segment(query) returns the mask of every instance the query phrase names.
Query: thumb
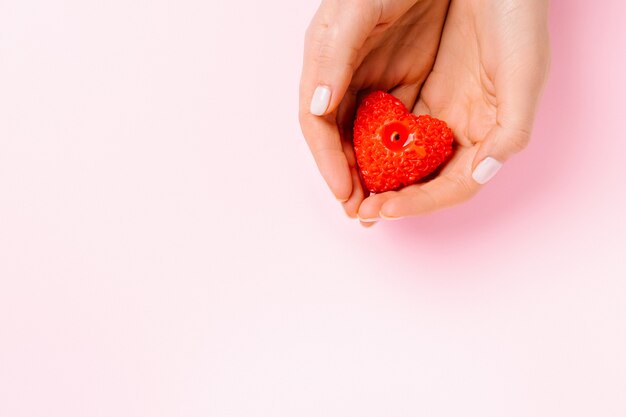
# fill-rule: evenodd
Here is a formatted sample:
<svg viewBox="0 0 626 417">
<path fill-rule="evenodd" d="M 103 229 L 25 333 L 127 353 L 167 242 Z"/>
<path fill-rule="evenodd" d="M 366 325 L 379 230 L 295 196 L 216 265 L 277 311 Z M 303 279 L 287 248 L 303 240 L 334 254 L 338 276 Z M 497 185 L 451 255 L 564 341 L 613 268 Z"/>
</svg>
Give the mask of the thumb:
<svg viewBox="0 0 626 417">
<path fill-rule="evenodd" d="M 485 39 L 493 47 L 484 49 L 493 52 L 485 56 L 487 67 L 493 75 L 496 103 L 496 122 L 480 145 L 472 165 L 472 177 L 478 184 L 485 184 L 496 174 L 506 160 L 526 147 L 529 141 L 540 96 L 549 71 L 550 51 L 548 27 L 548 1 L 544 2 L 521 2 L 515 7 L 511 7 L 498 21 L 508 29 L 501 31 L 501 36 L 496 39 Z M 499 8 L 500 12 L 505 9 Z"/>
<path fill-rule="evenodd" d="M 381 2 L 369 1 L 352 1 L 324 0 L 321 5 L 307 31 L 305 39 L 303 70 L 301 81 L 301 110 L 307 111 L 316 116 L 320 116 L 331 113 L 336 109 L 343 98 L 356 69 L 360 64 L 364 56 L 362 49 L 365 42 L 377 24 L 381 13 L 380 8 Z"/>
<path fill-rule="evenodd" d="M 506 160 L 526 147 L 530 139 L 530 132 L 520 129 L 515 129 L 504 127 L 497 125 L 491 129 L 484 141 L 480 145 L 473 163 L 472 179 L 480 184 L 485 184 L 494 177 L 501 168 Z"/>
<path fill-rule="evenodd" d="M 478 184 L 485 184 L 498 172 L 504 162 L 517 153 L 523 150 L 529 144 L 536 111 L 542 90 L 547 74 L 548 60 L 541 57 L 535 59 L 534 65 L 524 66 L 503 72 L 495 84 L 498 103 L 496 113 L 496 122 L 480 145 L 472 165 L 472 177 Z"/>
</svg>

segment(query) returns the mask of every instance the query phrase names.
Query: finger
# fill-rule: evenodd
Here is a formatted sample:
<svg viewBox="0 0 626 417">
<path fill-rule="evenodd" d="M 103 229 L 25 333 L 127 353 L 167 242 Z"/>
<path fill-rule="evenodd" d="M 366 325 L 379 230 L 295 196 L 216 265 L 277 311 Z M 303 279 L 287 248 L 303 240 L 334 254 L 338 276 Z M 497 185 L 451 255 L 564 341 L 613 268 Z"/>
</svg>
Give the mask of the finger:
<svg viewBox="0 0 626 417">
<path fill-rule="evenodd" d="M 376 221 L 370 222 L 364 222 L 362 221 L 361 220 L 360 225 L 366 228 L 369 228 L 373 226 L 378 223 Z"/>
<path fill-rule="evenodd" d="M 527 146 L 530 140 L 536 112 L 543 87 L 547 76 L 549 64 L 549 50 L 547 29 L 542 22 L 527 22 L 532 28 L 525 45 L 516 50 L 515 54 L 505 60 L 496 73 L 494 84 L 497 100 L 496 124 L 487 135 L 481 145 L 473 162 L 473 179 L 480 184 L 486 184 L 498 171 L 504 162 Z"/>
<path fill-rule="evenodd" d="M 458 149 L 453 157 L 447 164 L 438 177 L 426 183 L 408 186 L 397 192 L 390 192 L 377 195 L 377 200 L 371 197 L 365 200 L 360 208 L 359 216 L 371 215 L 376 212 L 380 218 L 391 220 L 425 214 L 444 208 L 464 202 L 475 194 L 481 187 L 471 179 L 471 164 L 478 147 Z"/>
<path fill-rule="evenodd" d="M 355 71 L 364 55 L 362 48 L 365 42 L 376 26 L 381 14 L 381 2 L 365 0 L 351 4 L 337 0 L 324 0 L 321 5 L 307 31 L 305 40 L 303 69 L 301 83 L 301 103 L 311 115 L 319 116 L 331 113 L 337 108 L 345 93 Z"/>
<path fill-rule="evenodd" d="M 361 222 L 375 222 L 381 219 L 380 212 L 381 208 L 385 202 L 396 196 L 396 195 L 400 193 L 393 191 L 383 193 L 370 195 L 370 196 L 363 200 L 359 207 L 357 216 Z"/>
<path fill-rule="evenodd" d="M 347 201 L 343 203 L 343 207 L 347 216 L 351 218 L 356 218 L 358 211 L 359 207 L 366 196 L 366 191 L 363 186 L 356 167 L 351 167 L 352 183 L 352 193 Z"/>
<path fill-rule="evenodd" d="M 524 76 L 517 76 L 505 77 L 504 85 L 499 90 L 496 85 L 496 92 L 499 101 L 496 118 L 496 124 L 481 143 L 473 164 L 473 180 L 480 184 L 485 184 L 498 172 L 504 162 L 517 153 L 525 149 L 530 140 L 536 111 L 543 84 L 544 73 L 542 69 L 528 69 Z"/>
<path fill-rule="evenodd" d="M 352 192 L 348 200 L 343 203 L 343 207 L 347 215 L 351 218 L 356 218 L 359 205 L 369 193 L 362 181 L 359 174 L 355 153 L 352 140 L 352 132 L 354 116 L 356 105 L 356 94 L 348 92 L 337 110 L 337 122 L 338 128 L 341 134 L 343 150 L 349 165 L 352 182 Z"/>
<path fill-rule="evenodd" d="M 473 163 L 473 170 L 472 177 L 478 184 L 484 184 L 491 180 L 510 157 L 526 148 L 530 140 L 536 107 L 538 102 L 541 85 L 534 79 L 533 82 L 525 84 L 527 89 L 507 88 L 497 109 L 496 124 L 487 134 L 484 140 L 480 142 L 479 148 Z"/>
<path fill-rule="evenodd" d="M 336 123 L 333 118 L 321 118 L 313 122 L 307 122 L 301 117 L 300 122 L 303 134 L 308 144 L 320 172 L 325 181 L 337 200 L 342 202 L 347 201 L 352 192 L 352 183 L 350 170 L 348 161 L 343 150 L 339 131 Z"/>
<path fill-rule="evenodd" d="M 397 98 L 404 104 L 407 109 L 414 109 L 421 85 L 416 83 L 414 84 L 404 84 L 397 87 L 391 90 L 390 93 Z"/>
<path fill-rule="evenodd" d="M 438 177 L 431 181 L 422 185 L 414 185 L 404 189 L 396 195 L 384 202 L 380 209 L 380 217 L 387 220 L 394 220 L 406 217 L 415 216 L 426 214 L 464 202 L 473 196 L 479 190 L 479 185 L 470 179 L 469 175 L 450 174 Z"/>
<path fill-rule="evenodd" d="M 532 68 L 525 68 L 500 77 L 496 87 L 496 94 L 498 101 L 496 120 L 496 124 L 487 134 L 480 146 L 473 164 L 473 179 L 480 184 L 484 184 L 496 174 L 505 161 L 528 146 L 541 90 L 543 82 L 543 71 Z"/>
<path fill-rule="evenodd" d="M 499 126 L 495 126 L 490 131 L 483 142 L 479 145 L 479 149 L 473 162 L 472 179 L 478 184 L 483 185 L 490 181 L 499 171 L 502 167 L 504 162 L 509 159 L 512 155 L 524 149 L 527 145 L 530 139 L 530 131 L 524 130 L 516 130 Z"/>
<path fill-rule="evenodd" d="M 322 3 L 306 34 L 304 60 L 300 88 L 300 122 L 304 136 L 310 148 L 322 176 L 337 199 L 343 202 L 347 201 L 352 194 L 353 186 L 349 163 L 342 148 L 341 135 L 337 127 L 336 117 L 332 113 L 344 97 L 351 75 L 352 68 L 356 65 L 358 47 L 365 41 L 368 32 L 375 23 L 367 23 L 376 20 L 365 12 L 358 11 L 369 8 L 350 7 L 340 8 L 337 0 L 327 0 Z M 367 24 L 363 25 L 359 17 L 365 20 Z M 318 117 L 319 114 L 327 114 L 323 117 Z"/>
</svg>

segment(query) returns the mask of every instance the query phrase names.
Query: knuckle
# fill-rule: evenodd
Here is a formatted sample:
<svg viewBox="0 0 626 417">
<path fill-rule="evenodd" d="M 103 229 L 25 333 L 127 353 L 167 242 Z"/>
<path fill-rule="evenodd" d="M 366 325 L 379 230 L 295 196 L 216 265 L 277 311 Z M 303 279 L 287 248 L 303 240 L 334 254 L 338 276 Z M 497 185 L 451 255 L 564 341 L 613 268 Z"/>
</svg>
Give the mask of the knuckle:
<svg viewBox="0 0 626 417">
<path fill-rule="evenodd" d="M 457 196 L 461 202 L 468 200 L 475 192 L 476 188 L 472 181 L 468 177 L 461 175 L 456 175 L 453 180 L 458 190 Z"/>
<path fill-rule="evenodd" d="M 527 130 L 518 129 L 510 133 L 509 142 L 511 149 L 514 153 L 518 153 L 526 149 L 530 141 L 530 134 Z"/>
<path fill-rule="evenodd" d="M 332 30 L 329 25 L 324 23 L 308 28 L 305 37 L 305 42 L 311 54 L 311 58 L 316 66 L 326 66 L 331 64 L 337 52 L 337 48 L 333 41 L 333 37 L 328 34 Z"/>
<path fill-rule="evenodd" d="M 313 59 L 315 64 L 320 68 L 325 69 L 334 69 L 352 74 L 356 71 L 356 66 L 359 54 L 358 48 L 347 45 L 339 45 L 333 41 L 327 41 L 326 43 L 320 44 Z"/>
<path fill-rule="evenodd" d="M 312 22 L 307 28 L 305 32 L 305 42 L 308 44 L 314 44 L 319 43 L 322 38 L 324 34 L 328 29 L 328 24 L 323 22 L 319 23 Z"/>
<path fill-rule="evenodd" d="M 335 57 L 336 49 L 332 44 L 326 43 L 322 43 L 324 44 L 320 44 L 317 50 L 317 53 L 314 58 L 316 64 L 323 67 L 331 65 Z"/>
</svg>

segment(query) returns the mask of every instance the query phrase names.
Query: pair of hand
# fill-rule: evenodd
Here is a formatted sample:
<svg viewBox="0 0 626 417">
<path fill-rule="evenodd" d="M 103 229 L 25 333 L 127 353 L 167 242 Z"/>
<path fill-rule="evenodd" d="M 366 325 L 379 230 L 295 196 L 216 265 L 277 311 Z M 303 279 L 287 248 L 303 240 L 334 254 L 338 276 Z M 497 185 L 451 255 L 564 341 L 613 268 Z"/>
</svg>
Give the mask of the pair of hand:
<svg viewBox="0 0 626 417">
<path fill-rule="evenodd" d="M 304 60 L 300 89 L 300 125 L 322 176 L 349 216 L 370 224 L 381 218 L 394 219 L 422 214 L 463 202 L 473 196 L 498 170 L 507 159 L 524 148 L 529 141 L 537 105 L 549 67 L 548 0 L 323 0 L 306 33 Z M 389 91 L 417 114 L 429 114 L 446 122 L 453 130 L 457 146 L 451 159 L 437 177 L 427 183 L 411 185 L 400 190 L 370 195 L 360 179 L 351 140 L 352 125 L 357 103 L 362 94 L 373 90 Z"/>
</svg>

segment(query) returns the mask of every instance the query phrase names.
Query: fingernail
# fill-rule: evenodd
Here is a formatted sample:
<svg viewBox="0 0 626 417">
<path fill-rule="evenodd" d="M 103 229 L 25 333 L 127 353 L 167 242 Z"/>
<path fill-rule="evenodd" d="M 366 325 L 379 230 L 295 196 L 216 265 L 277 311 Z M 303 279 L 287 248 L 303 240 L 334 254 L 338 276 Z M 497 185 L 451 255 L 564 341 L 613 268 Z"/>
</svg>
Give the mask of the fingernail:
<svg viewBox="0 0 626 417">
<path fill-rule="evenodd" d="M 320 116 L 324 114 L 328 107 L 330 100 L 331 92 L 329 87 L 323 86 L 318 86 L 315 91 L 310 105 L 310 111 L 313 115 Z"/>
<path fill-rule="evenodd" d="M 361 221 L 360 224 L 362 227 L 366 228 L 370 228 L 378 223 L 376 222 L 365 222 Z"/>
<path fill-rule="evenodd" d="M 371 223 L 376 222 L 380 220 L 380 217 L 368 218 L 361 218 L 359 215 L 358 217 L 359 221 L 363 222 L 364 223 Z"/>
<path fill-rule="evenodd" d="M 472 173 L 472 177 L 477 183 L 481 184 L 485 184 L 489 181 L 495 176 L 502 166 L 502 163 L 492 157 L 488 157 L 481 161 Z"/>
<path fill-rule="evenodd" d="M 387 216 L 381 213 L 380 216 L 382 219 L 390 221 L 393 221 L 402 219 L 402 217 L 393 217 Z"/>
</svg>

